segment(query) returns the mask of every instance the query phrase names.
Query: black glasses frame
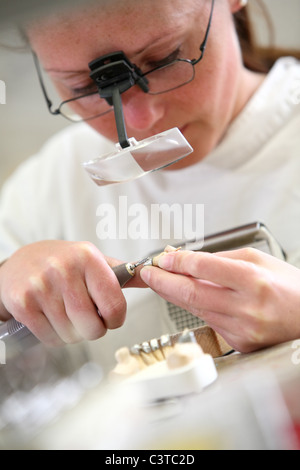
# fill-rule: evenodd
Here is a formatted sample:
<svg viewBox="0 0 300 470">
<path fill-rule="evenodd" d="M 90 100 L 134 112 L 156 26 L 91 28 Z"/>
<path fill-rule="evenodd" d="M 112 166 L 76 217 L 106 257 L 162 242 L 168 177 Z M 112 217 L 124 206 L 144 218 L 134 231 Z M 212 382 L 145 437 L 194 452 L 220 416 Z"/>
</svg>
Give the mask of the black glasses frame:
<svg viewBox="0 0 300 470">
<path fill-rule="evenodd" d="M 100 92 L 96 91 L 82 95 L 78 97 L 69 99 L 61 102 L 58 108 L 52 110 L 53 104 L 47 92 L 45 84 L 42 75 L 41 66 L 37 55 L 33 49 L 32 52 L 33 58 L 39 81 L 47 106 L 49 112 L 54 116 L 59 115 L 72 122 L 78 122 L 68 117 L 61 112 L 62 107 L 80 99 L 98 94 Z M 194 67 L 203 59 L 207 44 L 212 22 L 215 0 L 212 0 L 210 15 L 204 39 L 200 46 L 200 58 L 191 60 L 187 59 L 177 59 L 165 65 L 154 68 L 147 72 L 139 74 L 140 78 L 145 78 L 150 74 L 157 71 L 162 70 L 179 62 L 185 62 Z M 193 77 L 187 82 L 168 90 L 156 93 L 152 93 L 148 90 L 143 89 L 144 92 L 149 94 L 158 95 L 166 93 L 182 87 L 193 81 L 195 75 L 194 71 Z M 112 108 L 106 112 L 90 118 L 83 119 L 80 121 L 88 121 L 109 113 L 113 110 L 113 105 Z M 134 64 L 132 65 L 138 70 L 139 70 Z"/>
</svg>

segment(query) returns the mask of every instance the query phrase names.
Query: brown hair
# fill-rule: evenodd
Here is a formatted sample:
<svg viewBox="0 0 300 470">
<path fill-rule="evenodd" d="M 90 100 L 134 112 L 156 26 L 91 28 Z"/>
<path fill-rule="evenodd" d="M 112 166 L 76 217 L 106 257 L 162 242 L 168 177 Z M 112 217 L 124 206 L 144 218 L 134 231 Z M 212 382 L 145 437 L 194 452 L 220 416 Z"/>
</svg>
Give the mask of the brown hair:
<svg viewBox="0 0 300 470">
<path fill-rule="evenodd" d="M 244 8 L 234 15 L 234 19 L 242 50 L 245 66 L 251 70 L 259 72 L 267 73 L 276 61 L 278 59 L 283 56 L 293 56 L 300 59 L 300 53 L 299 49 L 281 48 L 275 45 L 275 31 L 269 11 L 265 4 L 262 0 L 254 0 L 251 6 L 255 7 L 255 11 L 265 23 L 265 28 L 269 37 L 267 46 L 261 46 L 256 44 L 255 31 L 253 27 L 253 20 L 252 16 L 249 12 L 249 7 Z"/>
<path fill-rule="evenodd" d="M 234 16 L 235 25 L 239 39 L 243 56 L 244 64 L 248 69 L 258 72 L 267 73 L 269 69 L 271 64 L 269 64 L 267 60 L 261 57 L 256 46 L 255 41 L 253 29 L 251 23 L 249 11 L 246 7 L 237 12 Z M 266 17 L 270 29 L 272 27 L 268 17 Z M 268 14 L 265 11 L 264 14 Z"/>
</svg>

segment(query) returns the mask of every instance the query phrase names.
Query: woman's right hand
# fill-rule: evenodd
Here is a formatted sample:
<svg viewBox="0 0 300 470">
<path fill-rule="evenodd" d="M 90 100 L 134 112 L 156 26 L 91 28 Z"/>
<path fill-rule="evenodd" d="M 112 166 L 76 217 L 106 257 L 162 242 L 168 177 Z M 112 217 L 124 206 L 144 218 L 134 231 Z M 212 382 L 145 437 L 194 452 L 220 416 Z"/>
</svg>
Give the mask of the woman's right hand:
<svg viewBox="0 0 300 470">
<path fill-rule="evenodd" d="M 108 329 L 115 329 L 121 327 L 125 321 L 126 311 L 126 302 L 118 281 L 109 264 L 114 265 L 121 264 L 115 260 L 107 260 L 95 246 L 87 242 L 47 241 L 43 241 L 22 247 L 0 267 L 0 320 L 7 320 L 12 316 L 27 327 L 40 341 L 50 346 L 57 346 L 68 343 L 75 343 L 84 340 L 95 340 L 105 335 Z"/>
</svg>

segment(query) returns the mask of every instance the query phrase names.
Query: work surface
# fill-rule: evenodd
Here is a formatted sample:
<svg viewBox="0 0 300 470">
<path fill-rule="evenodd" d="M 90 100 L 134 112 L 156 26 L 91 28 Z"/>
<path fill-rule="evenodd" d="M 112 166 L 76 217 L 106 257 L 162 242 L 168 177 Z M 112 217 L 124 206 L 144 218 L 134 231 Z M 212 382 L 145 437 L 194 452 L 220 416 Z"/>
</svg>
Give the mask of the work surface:
<svg viewBox="0 0 300 470">
<path fill-rule="evenodd" d="M 224 391 L 233 387 L 241 390 L 245 387 L 250 400 L 253 413 L 255 414 L 261 430 L 264 434 L 265 443 L 267 448 L 293 448 L 300 449 L 300 341 L 298 340 L 253 353 L 244 355 L 236 353 L 225 358 L 220 358 L 215 360 L 219 373 L 219 382 L 217 386 L 222 387 Z"/>
<path fill-rule="evenodd" d="M 215 359 L 215 362 L 222 377 L 226 376 L 227 380 L 230 376 L 234 377 L 236 373 L 245 372 L 249 373 L 261 368 L 266 368 L 275 374 L 279 381 L 284 381 L 295 376 L 300 378 L 300 340 L 299 340 L 279 345 L 248 354 L 233 353 L 227 356 Z"/>
<path fill-rule="evenodd" d="M 58 387 L 44 391 L 43 395 L 37 393 L 36 389 L 31 393 L 35 399 L 35 415 L 45 418 L 36 427 L 32 419 L 33 412 L 28 412 L 29 421 L 26 427 L 26 403 L 22 410 L 22 426 L 18 429 L 3 429 L 0 433 L 0 447 L 5 448 L 61 449 L 153 449 L 166 450 L 219 449 L 300 449 L 300 402 L 299 398 L 300 384 L 300 340 L 247 355 L 235 353 L 226 357 L 216 359 L 215 363 L 218 371 L 218 379 L 203 392 L 154 404 L 145 403 L 132 387 L 128 388 L 119 384 L 113 386 L 103 381 L 80 394 L 74 380 L 61 382 Z M 58 415 L 53 410 L 60 400 L 65 401 Z M 45 411 L 52 410 L 47 420 Z"/>
</svg>

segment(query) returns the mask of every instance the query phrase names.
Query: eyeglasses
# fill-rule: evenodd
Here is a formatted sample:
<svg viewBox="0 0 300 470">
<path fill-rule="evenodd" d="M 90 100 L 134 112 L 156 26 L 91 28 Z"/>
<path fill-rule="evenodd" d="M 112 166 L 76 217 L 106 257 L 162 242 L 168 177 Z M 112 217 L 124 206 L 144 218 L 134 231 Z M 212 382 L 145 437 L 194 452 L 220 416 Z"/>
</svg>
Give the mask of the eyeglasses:
<svg viewBox="0 0 300 470">
<path fill-rule="evenodd" d="M 195 77 L 195 66 L 203 59 L 211 27 L 215 0 L 212 0 L 210 15 L 204 39 L 200 46 L 200 58 L 191 60 L 187 59 L 177 59 L 163 65 L 156 67 L 145 73 L 141 72 L 135 65 L 133 65 L 139 77 L 147 81 L 148 88 L 145 92 L 151 95 L 158 95 L 173 91 L 182 87 L 193 81 Z M 57 109 L 53 109 L 53 104 L 48 95 L 42 75 L 42 70 L 36 53 L 32 50 L 35 65 L 43 94 L 46 101 L 49 112 L 53 115 L 60 115 L 72 122 L 88 121 L 102 116 L 114 110 L 106 99 L 100 98 L 99 91 L 96 86 L 92 92 L 84 94 L 78 97 L 69 99 L 62 102 Z"/>
</svg>

